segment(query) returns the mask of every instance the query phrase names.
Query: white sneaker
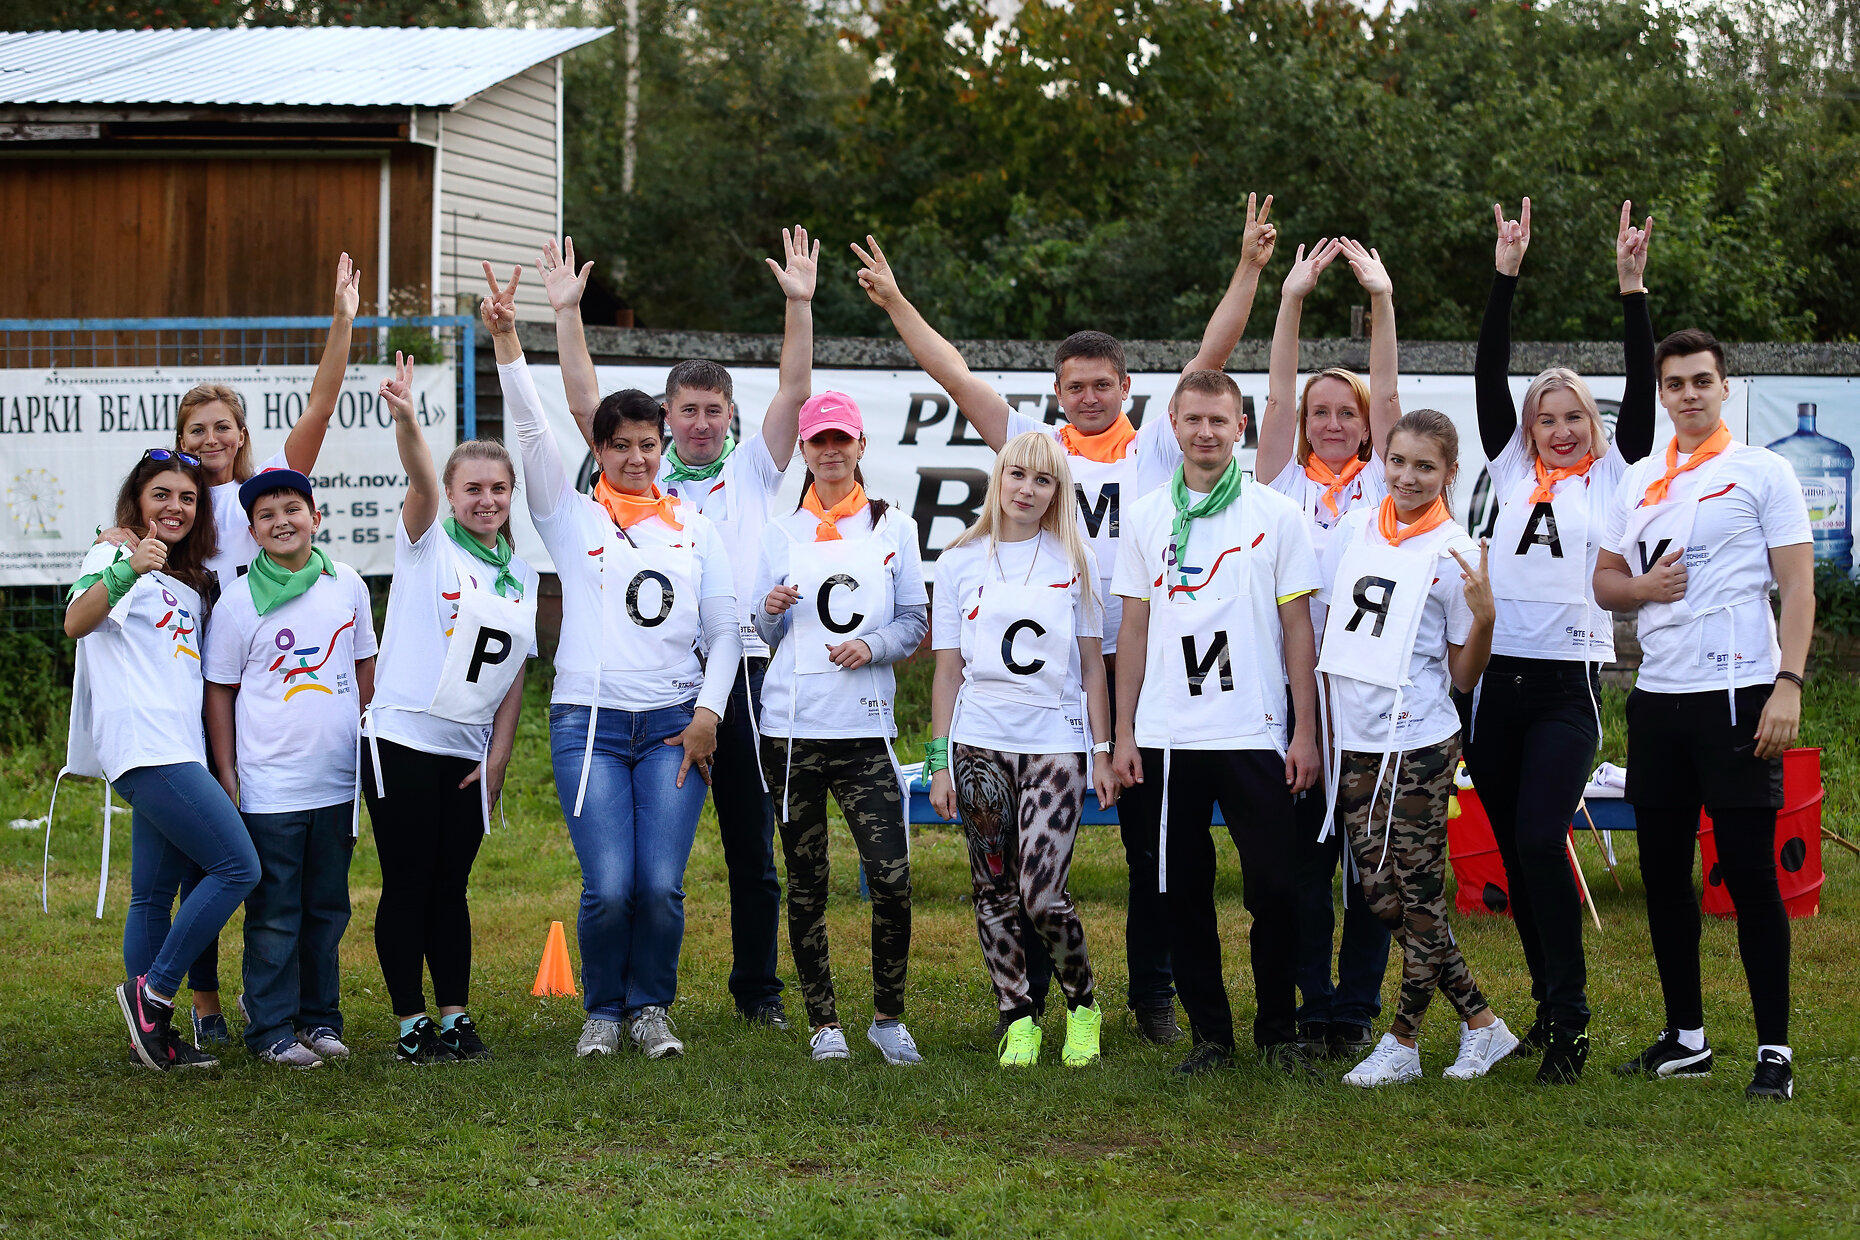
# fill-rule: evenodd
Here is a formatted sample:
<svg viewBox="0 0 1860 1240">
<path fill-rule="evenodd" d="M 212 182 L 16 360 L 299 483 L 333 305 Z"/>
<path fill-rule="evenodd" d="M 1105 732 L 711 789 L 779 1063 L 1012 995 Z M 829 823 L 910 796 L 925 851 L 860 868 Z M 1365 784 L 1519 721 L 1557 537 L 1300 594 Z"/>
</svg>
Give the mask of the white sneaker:
<svg viewBox="0 0 1860 1240">
<path fill-rule="evenodd" d="M 262 1062 L 299 1070 L 310 1070 L 323 1066 L 323 1059 L 307 1046 L 297 1041 L 295 1037 L 282 1038 L 274 1045 L 260 1052 L 258 1057 Z"/>
<path fill-rule="evenodd" d="M 840 1027 L 831 1026 L 818 1029 L 812 1036 L 809 1043 L 811 1058 L 817 1062 L 851 1059 L 850 1050 L 843 1031 Z"/>
<path fill-rule="evenodd" d="M 319 1026 L 297 1033 L 296 1037 L 300 1044 L 307 1047 L 324 1060 L 349 1058 L 351 1054 L 350 1050 L 341 1040 L 333 1028 L 326 1026 Z"/>
<path fill-rule="evenodd" d="M 922 1064 L 922 1058 L 909 1032 L 901 1021 L 889 1026 L 881 1027 L 875 1022 L 868 1028 L 867 1039 L 882 1052 L 888 1064 L 908 1066 Z"/>
<path fill-rule="evenodd" d="M 1442 1073 L 1447 1079 L 1468 1080 L 1483 1076 L 1519 1044 L 1519 1040 L 1502 1019 L 1495 1018 L 1491 1025 L 1475 1030 L 1462 1023 L 1458 1058 Z"/>
<path fill-rule="evenodd" d="M 675 1036 L 666 1010 L 663 1006 L 650 1005 L 640 1009 L 633 1019 L 630 1032 L 632 1040 L 641 1052 L 650 1059 L 678 1056 L 684 1053 L 684 1044 Z"/>
<path fill-rule="evenodd" d="M 1418 1048 L 1404 1046 L 1391 1034 L 1384 1034 L 1376 1046 L 1364 1060 L 1342 1078 L 1344 1084 L 1365 1088 L 1421 1080 L 1423 1073 Z"/>
<path fill-rule="evenodd" d="M 576 1057 L 586 1057 L 596 1054 L 610 1055 L 618 1052 L 621 1045 L 621 1027 L 618 1022 L 599 1018 L 589 1018 L 585 1022 L 576 1047 Z"/>
</svg>

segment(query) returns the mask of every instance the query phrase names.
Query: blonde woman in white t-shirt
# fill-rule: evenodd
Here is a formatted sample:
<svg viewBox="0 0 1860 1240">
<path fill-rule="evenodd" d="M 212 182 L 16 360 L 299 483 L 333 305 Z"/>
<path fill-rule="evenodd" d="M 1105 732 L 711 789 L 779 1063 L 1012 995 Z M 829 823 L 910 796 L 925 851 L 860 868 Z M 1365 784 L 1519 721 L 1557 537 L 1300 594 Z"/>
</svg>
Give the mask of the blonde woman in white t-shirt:
<svg viewBox="0 0 1860 1240">
<path fill-rule="evenodd" d="M 928 749 L 932 805 L 946 818 L 962 817 L 968 841 L 977 928 L 1004 1026 L 997 1048 L 1002 1067 L 1030 1067 L 1037 1063 L 1044 1036 L 1037 1023 L 1020 929 L 1023 922 L 1044 940 L 1068 1004 L 1063 1063 L 1081 1067 L 1099 1058 L 1101 1021 L 1083 929 L 1067 887 L 1074 843 L 1089 791 L 1107 808 L 1117 798 L 1108 739 L 1111 721 L 1101 645 L 1103 608 L 1096 594 L 1097 567 L 1067 503 L 1073 487 L 1064 452 L 1050 435 L 1030 430 L 1007 442 L 996 457 L 980 518 L 943 550 L 936 567 L 934 642 L 937 660 L 932 705 L 934 737 Z"/>
</svg>

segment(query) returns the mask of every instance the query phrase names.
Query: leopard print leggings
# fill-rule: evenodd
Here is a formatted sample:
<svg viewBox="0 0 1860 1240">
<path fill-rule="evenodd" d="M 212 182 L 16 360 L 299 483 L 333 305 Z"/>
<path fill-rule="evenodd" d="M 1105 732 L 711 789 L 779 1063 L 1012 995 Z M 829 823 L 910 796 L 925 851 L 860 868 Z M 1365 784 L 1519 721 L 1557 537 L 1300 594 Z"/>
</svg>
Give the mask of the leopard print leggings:
<svg viewBox="0 0 1860 1240">
<path fill-rule="evenodd" d="M 1026 956 L 1017 933 L 1022 909 L 1046 942 L 1069 1007 L 1093 1005 L 1093 980 L 1082 926 L 1066 885 L 1088 784 L 1086 754 L 1025 755 L 952 744 L 952 775 L 969 846 L 977 926 L 984 959 L 995 987 L 1001 1012 L 1015 1018 L 1033 1013 L 1028 989 Z"/>
</svg>

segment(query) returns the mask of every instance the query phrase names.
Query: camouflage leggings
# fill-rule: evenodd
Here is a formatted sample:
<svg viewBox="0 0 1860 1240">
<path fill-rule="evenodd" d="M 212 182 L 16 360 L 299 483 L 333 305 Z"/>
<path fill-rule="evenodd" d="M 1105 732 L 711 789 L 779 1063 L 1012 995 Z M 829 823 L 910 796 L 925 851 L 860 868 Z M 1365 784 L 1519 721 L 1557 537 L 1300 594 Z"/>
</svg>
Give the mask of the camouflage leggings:
<svg viewBox="0 0 1860 1240">
<path fill-rule="evenodd" d="M 894 1017 L 902 1014 L 912 918 L 910 870 L 900 788 L 882 739 L 799 739 L 792 741 L 792 776 L 787 788 L 789 819 L 778 822 L 787 868 L 790 942 L 810 1024 L 814 1028 L 838 1023 L 830 966 L 826 917 L 829 872 L 827 799 L 829 792 L 838 803 L 860 854 L 871 895 L 873 1001 L 875 1010 Z M 772 801 L 780 814 L 789 759 L 787 738 L 764 736 L 762 753 Z"/>
<path fill-rule="evenodd" d="M 1378 790 L 1374 785 L 1383 754 L 1347 750 L 1343 755 L 1337 805 L 1370 909 L 1389 927 L 1403 950 L 1403 981 L 1391 1032 L 1406 1039 L 1415 1037 L 1435 989 L 1441 990 L 1464 1021 L 1488 1007 L 1469 971 L 1449 928 L 1444 886 L 1447 857 L 1447 808 L 1460 748 L 1457 734 L 1442 743 L 1399 755 L 1399 771 L 1393 758 Z M 1394 811 L 1384 857 L 1385 829 L 1392 794 Z"/>
<path fill-rule="evenodd" d="M 1000 1012 L 1016 1017 L 1033 1014 L 1027 975 L 1027 958 L 1019 933 L 1022 912 L 1044 940 L 1070 1007 L 1093 1005 L 1093 982 L 1082 925 L 1067 888 L 1071 860 L 1088 787 L 1085 754 L 1026 755 L 953 744 L 952 776 L 968 841 L 977 927 L 985 963 L 995 987 Z"/>
</svg>

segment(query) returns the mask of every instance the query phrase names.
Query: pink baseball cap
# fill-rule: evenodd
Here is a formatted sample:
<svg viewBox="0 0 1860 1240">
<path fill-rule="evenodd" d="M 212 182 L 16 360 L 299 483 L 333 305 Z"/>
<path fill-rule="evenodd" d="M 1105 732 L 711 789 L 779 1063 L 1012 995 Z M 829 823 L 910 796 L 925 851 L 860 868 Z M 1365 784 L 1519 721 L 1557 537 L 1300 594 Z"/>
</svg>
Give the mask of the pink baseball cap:
<svg viewBox="0 0 1860 1240">
<path fill-rule="evenodd" d="M 849 395 L 835 391 L 827 391 L 814 396 L 805 402 L 800 411 L 798 433 L 801 440 L 809 440 L 826 430 L 840 430 L 854 438 L 863 437 L 863 422 L 859 407 Z"/>
</svg>

